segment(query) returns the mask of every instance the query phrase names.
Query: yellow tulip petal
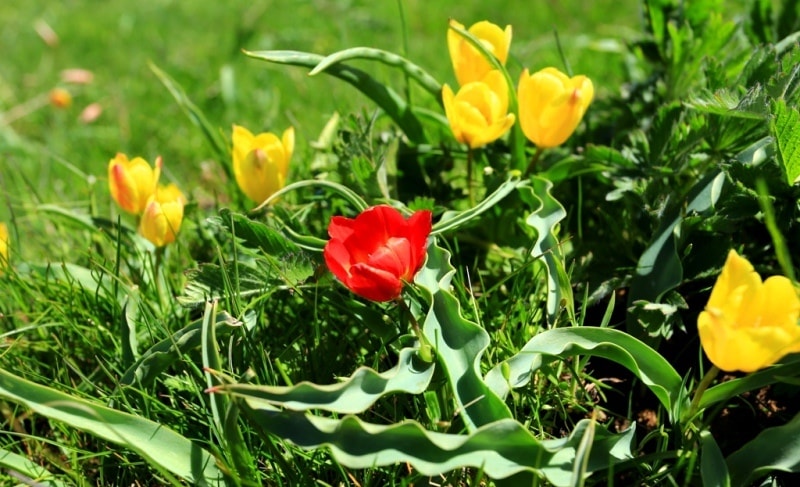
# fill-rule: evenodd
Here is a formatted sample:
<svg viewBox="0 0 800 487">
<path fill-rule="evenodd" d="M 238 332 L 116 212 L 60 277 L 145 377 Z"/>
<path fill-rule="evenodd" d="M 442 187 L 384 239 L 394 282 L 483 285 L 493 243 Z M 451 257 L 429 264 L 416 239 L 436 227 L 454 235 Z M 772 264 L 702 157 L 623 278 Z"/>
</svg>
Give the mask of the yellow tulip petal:
<svg viewBox="0 0 800 487">
<path fill-rule="evenodd" d="M 800 317 L 800 300 L 792 282 L 784 276 L 773 276 L 763 282 L 749 261 L 730 250 L 724 266 L 713 288 L 705 309 L 698 317 L 698 332 L 702 346 L 710 361 L 722 370 L 752 372 L 773 364 L 789 353 L 800 352 L 800 326 L 796 323 Z"/>
<path fill-rule="evenodd" d="M 555 147 L 564 143 L 578 126 L 594 96 L 594 89 L 590 79 L 581 75 L 570 78 L 555 68 L 549 67 L 530 75 L 527 69 L 523 71 L 518 84 L 518 99 L 521 128 L 526 137 L 540 148 Z"/>
<path fill-rule="evenodd" d="M 280 139 L 274 134 L 268 132 L 254 135 L 245 128 L 234 125 L 232 158 L 234 175 L 238 185 L 248 198 L 257 203 L 261 203 L 284 186 L 287 176 L 291 157 L 294 150 L 294 130 L 291 126 L 285 130 Z"/>
<path fill-rule="evenodd" d="M 8 250 L 9 234 L 7 225 L 4 223 L 0 223 L 0 268 L 6 266 L 8 262 Z"/>
</svg>

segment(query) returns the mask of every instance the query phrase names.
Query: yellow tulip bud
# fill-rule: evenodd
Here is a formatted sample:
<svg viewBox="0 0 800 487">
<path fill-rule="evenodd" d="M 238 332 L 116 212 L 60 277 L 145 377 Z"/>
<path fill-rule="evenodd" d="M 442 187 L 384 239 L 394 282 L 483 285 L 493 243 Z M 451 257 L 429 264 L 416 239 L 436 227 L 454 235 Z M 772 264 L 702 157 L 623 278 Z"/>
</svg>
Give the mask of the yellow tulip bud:
<svg viewBox="0 0 800 487">
<path fill-rule="evenodd" d="M 8 228 L 5 223 L 0 223 L 0 268 L 6 267 L 8 263 L 8 247 L 9 237 Z"/>
<path fill-rule="evenodd" d="M 111 196 L 124 211 L 135 214 L 141 213 L 145 208 L 148 200 L 155 192 L 160 175 L 162 163 L 160 155 L 156 160 L 154 169 L 143 159 L 139 157 L 129 160 L 125 154 L 118 153 L 115 158 L 109 161 L 108 169 L 109 185 Z"/>
<path fill-rule="evenodd" d="M 257 203 L 261 203 L 285 185 L 290 161 L 294 148 L 294 129 L 290 127 L 284 131 L 281 140 L 274 133 L 263 133 L 255 135 L 245 128 L 234 124 L 233 129 L 233 148 L 232 152 L 234 176 L 240 188 L 248 198 Z"/>
<path fill-rule="evenodd" d="M 488 60 L 468 41 L 452 29 L 448 29 L 447 37 L 449 52 L 458 83 L 462 86 L 468 83 L 482 80 L 488 72 L 494 69 Z M 505 65 L 509 52 L 512 35 L 512 29 L 509 24 L 504 31 L 498 26 L 487 21 L 481 21 L 471 26 L 467 31 L 482 42 L 486 49 L 490 52 L 499 60 L 501 64 Z M 464 30 L 463 25 L 451 19 L 450 24 Z"/>
<path fill-rule="evenodd" d="M 446 115 L 456 140 L 468 144 L 470 148 L 477 148 L 485 145 L 504 135 L 513 124 L 515 119 L 514 114 L 508 114 L 508 86 L 502 73 L 497 70 L 491 70 L 482 80 L 464 84 L 455 95 L 449 85 L 444 85 L 442 95 Z"/>
<path fill-rule="evenodd" d="M 594 96 L 594 89 L 591 80 L 585 76 L 580 75 L 570 78 L 555 68 L 549 67 L 530 75 L 527 69 L 522 73 L 518 87 L 519 116 L 521 128 L 526 137 L 540 148 L 551 148 L 563 144 L 576 129 Z"/>
<path fill-rule="evenodd" d="M 720 275 L 716 281 L 705 309 L 698 317 L 698 332 L 703 349 L 712 363 L 722 370 L 752 372 L 773 364 L 789 353 L 800 352 L 800 327 L 797 322 L 800 315 L 800 301 L 792 281 L 782 276 L 773 276 L 762 282 L 761 278 L 748 261 L 731 249 Z"/>
<path fill-rule="evenodd" d="M 159 186 L 158 190 L 149 198 L 139 226 L 139 233 L 158 247 L 174 242 L 181 225 L 184 212 L 185 198 L 179 189 L 173 184 L 166 186 Z"/>
</svg>

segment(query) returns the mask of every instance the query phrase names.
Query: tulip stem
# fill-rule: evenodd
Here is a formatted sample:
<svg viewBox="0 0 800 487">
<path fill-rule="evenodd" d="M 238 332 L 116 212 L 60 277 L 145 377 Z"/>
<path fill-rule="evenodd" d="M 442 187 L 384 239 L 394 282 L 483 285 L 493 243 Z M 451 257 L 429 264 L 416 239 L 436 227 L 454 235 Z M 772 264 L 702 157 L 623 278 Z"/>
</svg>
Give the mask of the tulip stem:
<svg viewBox="0 0 800 487">
<path fill-rule="evenodd" d="M 689 413 L 686 417 L 691 420 L 698 411 L 700 402 L 705 391 L 709 387 L 720 371 L 718 367 L 714 365 L 712 366 L 703 377 L 696 389 L 689 408 Z"/>
<path fill-rule="evenodd" d="M 475 205 L 473 190 L 473 182 L 472 178 L 473 166 L 473 154 L 474 150 L 470 147 L 467 152 L 467 166 L 466 170 L 467 172 L 467 185 L 468 197 L 469 203 L 471 207 Z"/>
<path fill-rule="evenodd" d="M 544 149 L 537 148 L 528 165 L 524 173 L 524 177 L 528 177 L 533 171 L 539 160 Z"/>
<path fill-rule="evenodd" d="M 414 316 L 410 308 L 400 295 L 396 300 L 404 312 L 404 313 L 408 315 L 411 325 L 412 330 L 419 342 L 419 356 L 425 361 L 429 363 L 433 360 L 432 348 L 424 335 L 422 330 L 418 322 Z"/>
</svg>

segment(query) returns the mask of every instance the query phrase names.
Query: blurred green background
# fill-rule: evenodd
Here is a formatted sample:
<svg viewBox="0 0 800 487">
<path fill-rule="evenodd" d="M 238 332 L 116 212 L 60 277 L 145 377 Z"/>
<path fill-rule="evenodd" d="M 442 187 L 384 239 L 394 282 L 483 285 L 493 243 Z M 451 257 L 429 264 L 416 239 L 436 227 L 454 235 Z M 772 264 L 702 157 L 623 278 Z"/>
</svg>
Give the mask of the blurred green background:
<svg viewBox="0 0 800 487">
<path fill-rule="evenodd" d="M 70 0 L 62 1 L 0 2 L 2 61 L 0 65 L 0 166 L 6 209 L 0 209 L 0 220 L 8 220 L 8 213 L 35 202 L 83 206 L 93 197 L 92 175 L 103 188 L 108 160 L 118 151 L 152 160 L 159 154 L 165 159 L 166 177 L 189 189 L 222 173 L 211 149 L 148 66 L 150 61 L 178 81 L 190 97 L 227 138 L 234 122 L 255 130 L 283 131 L 289 124 L 296 126 L 298 143 L 293 163 L 300 167 L 310 159 L 310 145 L 334 111 L 344 114 L 375 110 L 371 103 L 348 85 L 322 74 L 310 79 L 303 68 L 271 65 L 246 57 L 240 50 L 288 49 L 327 54 L 353 46 L 370 46 L 402 53 L 407 49 L 406 56 L 443 82 L 454 83 L 446 43 L 447 20 L 451 17 L 468 26 L 484 18 L 502 26 L 512 24 L 514 34 L 508 67 L 515 78 L 524 66 L 536 71 L 550 64 L 564 69 L 553 32 L 558 31 L 565 55 L 573 72 L 587 74 L 595 81 L 598 98 L 617 91 L 626 74 L 622 46 L 641 31 L 641 8 L 637 1 L 515 1 L 497 2 L 323 0 L 218 2 L 162 0 L 144 2 Z M 362 61 L 358 66 L 401 92 L 404 81 L 398 71 Z M 59 110 L 46 103 L 48 92 L 57 85 L 68 89 L 74 98 L 71 107 Z M 78 86 L 61 81 L 62 70 L 81 67 L 95 74 L 92 83 Z M 103 112 L 93 123 L 81 123 L 80 112 L 90 103 L 98 103 Z M 433 107 L 435 102 L 421 93 L 413 102 Z"/>
</svg>

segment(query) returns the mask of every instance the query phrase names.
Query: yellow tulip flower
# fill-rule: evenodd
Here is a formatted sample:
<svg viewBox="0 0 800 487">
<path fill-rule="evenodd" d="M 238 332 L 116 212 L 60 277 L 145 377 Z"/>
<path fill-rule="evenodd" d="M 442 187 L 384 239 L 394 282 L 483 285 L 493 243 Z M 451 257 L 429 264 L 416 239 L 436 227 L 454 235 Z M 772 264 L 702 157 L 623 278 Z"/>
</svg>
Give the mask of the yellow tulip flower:
<svg viewBox="0 0 800 487">
<path fill-rule="evenodd" d="M 290 127 L 284 131 L 281 140 L 274 133 L 263 133 L 255 135 L 245 128 L 234 124 L 233 129 L 233 147 L 232 154 L 234 175 L 239 186 L 246 196 L 257 203 L 261 203 L 284 186 L 288 172 L 289 164 L 294 148 L 294 129 Z"/>
<path fill-rule="evenodd" d="M 129 160 L 125 154 L 119 153 L 109 161 L 108 170 L 109 186 L 112 197 L 124 211 L 135 214 L 140 214 L 145 208 L 148 200 L 155 192 L 160 175 L 162 163 L 160 155 L 156 160 L 154 169 L 143 159 L 139 157 Z"/>
<path fill-rule="evenodd" d="M 752 372 L 773 364 L 789 353 L 800 352 L 800 327 L 797 322 L 800 315 L 800 300 L 791 280 L 783 276 L 773 276 L 763 281 L 748 260 L 731 250 L 720 275 L 716 281 L 705 309 L 698 317 L 698 331 L 703 349 L 713 364 L 722 370 Z"/>
<path fill-rule="evenodd" d="M 553 67 L 548 67 L 531 75 L 526 68 L 521 76 L 517 90 L 521 129 L 528 139 L 541 148 L 549 148 L 558 146 L 564 143 L 576 129 L 594 96 L 594 88 L 590 79 L 582 75 L 575 76 L 571 78 Z"/>
<path fill-rule="evenodd" d="M 488 72 L 494 69 L 488 60 L 468 41 L 452 29 L 448 29 L 447 39 L 450 56 L 458 83 L 462 86 L 468 83 L 482 80 Z M 481 21 L 471 26 L 467 31 L 474 36 L 499 60 L 501 64 L 505 65 L 509 52 L 512 35 L 512 29 L 509 24 L 504 31 L 498 26 L 487 21 Z M 450 25 L 465 29 L 463 25 L 454 20 L 450 20 Z"/>
<path fill-rule="evenodd" d="M 508 86 L 502 73 L 497 70 L 492 70 L 480 81 L 471 82 L 463 85 L 455 95 L 451 88 L 445 84 L 442 91 L 443 102 L 447 118 L 456 139 L 460 142 L 467 144 L 472 149 L 486 145 L 504 135 L 513 124 L 515 120 L 514 114 L 508 113 Z"/>
<path fill-rule="evenodd" d="M 140 222 L 139 233 L 158 247 L 174 242 L 181 225 L 184 212 L 185 198 L 179 189 L 173 184 L 166 186 L 159 186 L 158 190 L 149 198 Z"/>
<path fill-rule="evenodd" d="M 8 228 L 5 223 L 0 223 L 0 268 L 5 267 L 8 262 L 8 247 L 9 237 Z"/>
</svg>

